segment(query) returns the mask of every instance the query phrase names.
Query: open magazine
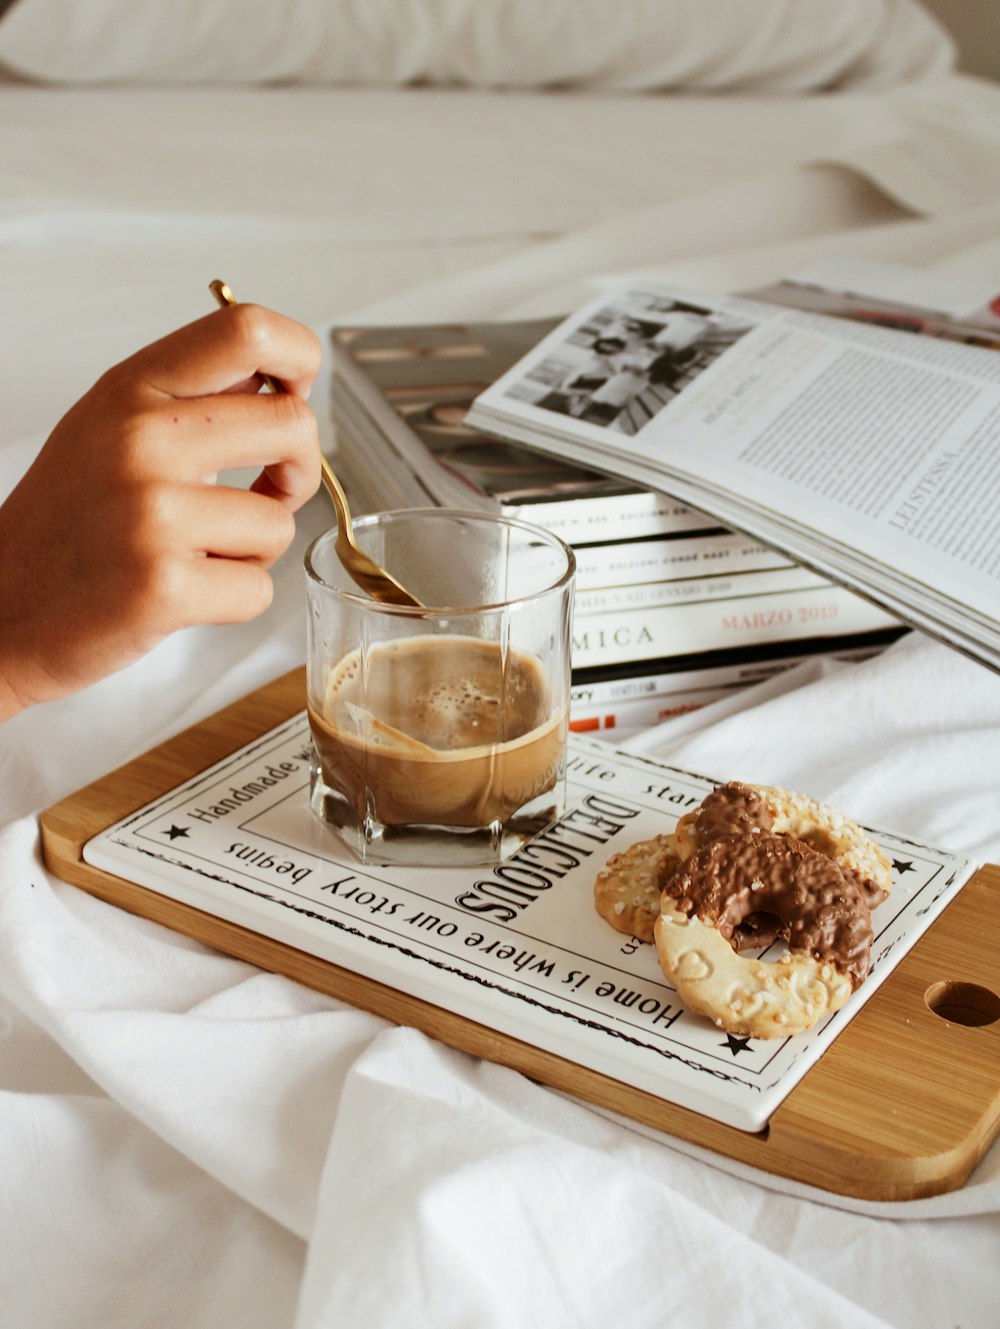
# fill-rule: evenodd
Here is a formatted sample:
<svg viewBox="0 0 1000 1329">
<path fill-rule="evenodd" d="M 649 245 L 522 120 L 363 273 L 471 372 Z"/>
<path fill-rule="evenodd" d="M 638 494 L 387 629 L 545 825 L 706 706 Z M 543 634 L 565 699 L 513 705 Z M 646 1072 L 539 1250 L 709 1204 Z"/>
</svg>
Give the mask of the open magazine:
<svg viewBox="0 0 1000 1329">
<path fill-rule="evenodd" d="M 670 494 L 842 584 L 993 668 L 1000 669 L 1000 356 L 995 353 L 996 331 L 942 321 L 858 317 L 857 310 L 819 313 L 744 297 L 708 296 L 635 280 L 606 292 L 563 322 L 474 402 L 467 420 L 481 429 Z"/>
</svg>

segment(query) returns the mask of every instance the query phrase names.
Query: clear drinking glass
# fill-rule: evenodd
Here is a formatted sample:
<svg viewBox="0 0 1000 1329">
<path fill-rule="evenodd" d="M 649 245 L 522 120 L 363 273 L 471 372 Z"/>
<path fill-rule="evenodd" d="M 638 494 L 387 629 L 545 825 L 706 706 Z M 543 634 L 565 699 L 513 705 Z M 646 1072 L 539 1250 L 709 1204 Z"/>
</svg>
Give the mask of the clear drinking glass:
<svg viewBox="0 0 1000 1329">
<path fill-rule="evenodd" d="M 373 514 L 354 521 L 356 542 L 427 607 L 413 608 L 375 602 L 360 592 L 344 570 L 334 548 L 335 529 L 314 540 L 305 557 L 308 604 L 307 705 L 313 739 L 310 804 L 318 817 L 335 830 L 367 864 L 439 865 L 496 863 L 562 813 L 565 802 L 574 552 L 556 536 L 522 521 L 471 511 L 431 508 Z"/>
</svg>

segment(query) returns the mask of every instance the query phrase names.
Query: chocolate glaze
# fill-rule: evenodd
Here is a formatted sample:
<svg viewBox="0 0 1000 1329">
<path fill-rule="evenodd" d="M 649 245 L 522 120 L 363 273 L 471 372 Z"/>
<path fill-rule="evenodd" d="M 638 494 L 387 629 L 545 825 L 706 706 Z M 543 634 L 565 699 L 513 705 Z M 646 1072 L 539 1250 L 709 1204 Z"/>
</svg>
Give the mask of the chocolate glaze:
<svg viewBox="0 0 1000 1329">
<path fill-rule="evenodd" d="M 702 845 L 723 836 L 758 834 L 768 832 L 772 826 L 772 819 L 759 792 L 739 782 L 732 781 L 714 789 L 703 801 L 696 814 L 694 827 L 697 844 Z"/>
<path fill-rule="evenodd" d="M 733 781 L 717 787 L 705 798 L 695 813 L 693 829 L 699 847 L 723 836 L 761 834 L 771 829 L 772 819 L 758 791 L 739 782 Z M 755 909 L 733 930 L 729 940 L 736 951 L 763 949 L 783 934 L 780 919 Z"/>
<path fill-rule="evenodd" d="M 771 830 L 773 822 L 762 796 L 756 789 L 737 781 L 731 781 L 716 788 L 705 798 L 697 811 L 694 822 L 695 842 L 700 846 L 722 836 L 733 835 L 763 834 Z M 841 864 L 841 870 L 859 886 L 869 909 L 873 909 L 888 896 L 882 885 Z M 829 832 L 820 827 L 815 827 L 800 838 L 805 843 L 830 859 L 836 859 L 836 844 Z"/>
<path fill-rule="evenodd" d="M 803 951 L 847 974 L 856 989 L 868 972 L 873 931 L 869 911 L 859 884 L 834 861 L 797 839 L 762 834 L 724 835 L 699 847 L 680 867 L 668 884 L 669 893 L 681 910 L 717 927 L 721 935 L 731 941 L 735 930 L 748 918 L 763 913 L 777 918 L 791 950 Z"/>
</svg>

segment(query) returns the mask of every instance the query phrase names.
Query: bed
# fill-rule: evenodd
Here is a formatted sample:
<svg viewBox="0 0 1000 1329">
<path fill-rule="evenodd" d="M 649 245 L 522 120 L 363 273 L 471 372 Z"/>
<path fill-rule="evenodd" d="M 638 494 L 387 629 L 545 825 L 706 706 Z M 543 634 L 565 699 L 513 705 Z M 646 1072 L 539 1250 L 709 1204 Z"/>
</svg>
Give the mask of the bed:
<svg viewBox="0 0 1000 1329">
<path fill-rule="evenodd" d="M 928 10 L 902 0 L 584 4 L 446 0 L 306 3 L 19 0 L 0 16 L 0 219 L 5 387 L 0 439 L 0 499 L 12 488 L 57 419 L 111 362 L 211 308 L 210 278 L 324 331 L 333 321 L 410 321 L 562 314 L 617 274 L 639 271 L 706 288 L 744 289 L 832 259 L 901 263 L 990 299 L 1000 290 L 1000 85 L 957 71 L 954 43 Z M 87 692 L 21 713 L 0 734 L 0 1317 L 16 1329 L 159 1326 L 319 1329 L 323 1325 L 834 1325 L 980 1329 L 997 1324 L 1000 1148 L 989 1150 L 960 1191 L 901 1203 L 855 1201 L 779 1179 L 630 1122 L 104 904 L 50 875 L 39 857 L 38 812 L 303 660 L 302 550 L 331 520 L 322 495 L 299 514 L 297 542 L 277 567 L 274 605 L 252 625 L 188 630 Z M 798 788 L 982 862 L 1000 862 L 1000 677 L 913 632 L 873 660 L 850 665 L 819 659 L 628 741 L 692 769 Z M 328 450 L 336 452 L 323 376 L 312 398 Z"/>
</svg>

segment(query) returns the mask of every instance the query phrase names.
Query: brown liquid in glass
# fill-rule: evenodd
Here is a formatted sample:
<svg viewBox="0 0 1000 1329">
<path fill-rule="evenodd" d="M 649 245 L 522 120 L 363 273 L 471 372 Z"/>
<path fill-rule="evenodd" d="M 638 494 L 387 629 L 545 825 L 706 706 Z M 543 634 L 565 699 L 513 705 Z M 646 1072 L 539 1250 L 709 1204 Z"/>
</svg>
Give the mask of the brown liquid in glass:
<svg viewBox="0 0 1000 1329">
<path fill-rule="evenodd" d="M 326 785 L 345 796 L 359 820 L 369 815 L 386 825 L 414 824 L 477 827 L 504 820 L 555 784 L 566 739 L 567 713 L 552 714 L 549 689 L 538 661 L 532 655 L 508 650 L 504 659 L 497 644 L 463 637 L 427 637 L 371 647 L 365 660 L 358 650 L 345 657 L 330 675 L 321 708 L 310 697 L 309 718 Z"/>
</svg>

